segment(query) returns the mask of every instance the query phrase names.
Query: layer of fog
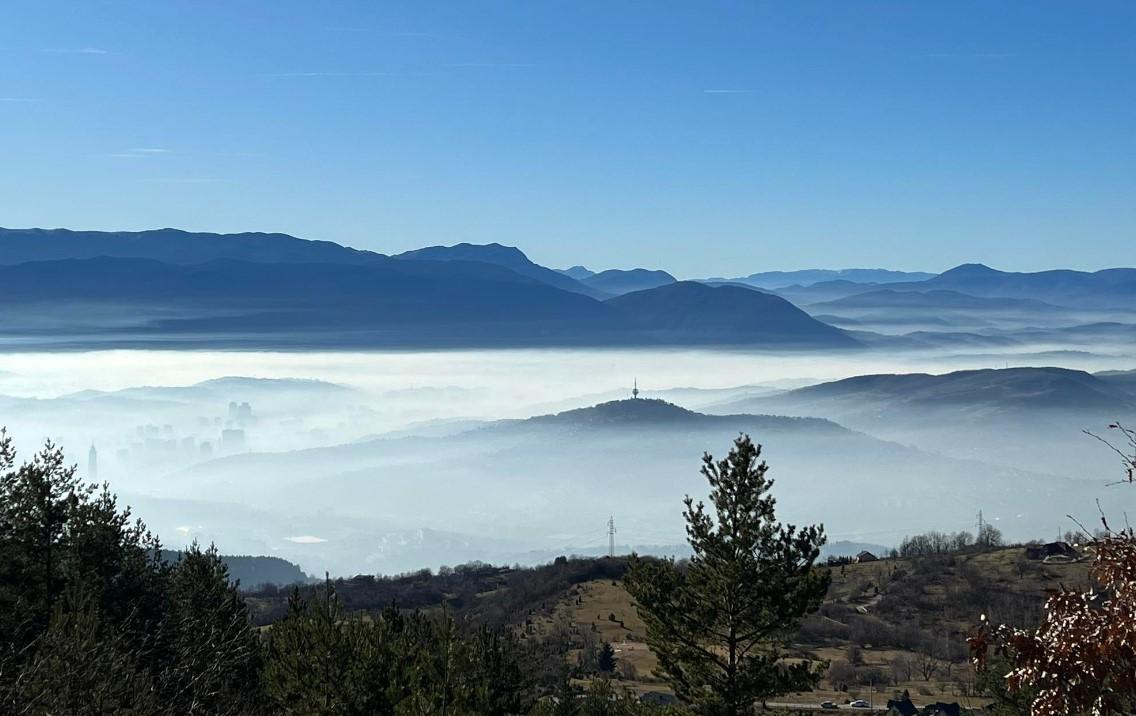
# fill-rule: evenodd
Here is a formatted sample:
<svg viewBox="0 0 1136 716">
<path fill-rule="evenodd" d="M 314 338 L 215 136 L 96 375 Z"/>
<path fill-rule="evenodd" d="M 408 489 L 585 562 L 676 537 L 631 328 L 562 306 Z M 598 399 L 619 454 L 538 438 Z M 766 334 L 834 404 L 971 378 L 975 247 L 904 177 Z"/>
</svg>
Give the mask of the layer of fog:
<svg viewBox="0 0 1136 716">
<path fill-rule="evenodd" d="M 615 513 L 622 545 L 667 545 L 682 542 L 681 495 L 705 493 L 697 468 L 701 450 L 726 451 L 733 429 L 677 435 L 652 430 L 609 436 L 519 435 L 463 432 L 492 420 L 524 418 L 629 396 L 634 379 L 644 393 L 698 410 L 816 382 L 870 373 L 941 372 L 960 369 L 1054 364 L 1091 371 L 1136 368 L 1132 346 L 1119 343 L 1071 353 L 1048 343 L 1013 352 L 969 354 L 868 351 L 831 355 L 712 350 L 546 350 L 354 353 L 118 351 L 0 355 L 0 418 L 26 456 L 48 437 L 62 445 L 86 475 L 88 447 L 97 449 L 98 480 L 106 480 L 169 545 L 215 540 L 224 552 L 274 554 L 298 561 L 309 572 L 391 571 L 476 559 L 520 561 L 545 558 L 559 550 L 603 550 L 607 517 Z M 1015 538 L 1043 537 L 1072 525 L 1064 514 L 1093 517 L 1095 496 L 1122 510 L 1132 497 L 1095 479 L 1089 486 L 1059 482 L 1068 475 L 965 449 L 965 429 L 953 425 L 952 440 L 920 446 L 919 437 L 886 430 L 871 435 L 926 448 L 922 451 L 861 439 L 782 434 L 760 435 L 779 480 L 777 492 L 787 520 L 825 522 L 833 538 L 890 544 L 912 531 L 968 529 L 978 508 Z M 1079 430 L 1094 427 L 1073 420 L 1069 428 L 1073 462 L 1108 458 Z M 1007 428 L 1005 441 L 1016 453 L 1027 454 L 1035 437 Z M 218 380 L 235 376 L 272 380 Z"/>
</svg>

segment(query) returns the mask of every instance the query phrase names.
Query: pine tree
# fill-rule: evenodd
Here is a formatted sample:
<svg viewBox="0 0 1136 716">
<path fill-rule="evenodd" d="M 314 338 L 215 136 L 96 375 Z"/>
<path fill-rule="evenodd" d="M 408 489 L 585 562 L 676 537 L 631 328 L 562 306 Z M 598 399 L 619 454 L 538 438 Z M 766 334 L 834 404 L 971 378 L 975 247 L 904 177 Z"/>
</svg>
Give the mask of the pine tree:
<svg viewBox="0 0 1136 716">
<path fill-rule="evenodd" d="M 33 653 L 16 678 L 9 695 L 0 694 L 0 712 L 26 714 L 122 714 L 126 716 L 155 716 L 173 711 L 163 708 L 145 664 L 132 647 L 102 620 L 96 598 L 88 592 L 69 592 L 60 596 L 47 628 L 32 644 Z"/>
<path fill-rule="evenodd" d="M 785 663 L 780 652 L 788 634 L 801 618 L 818 607 L 828 588 L 828 573 L 814 565 L 825 539 L 822 526 L 783 526 L 776 521 L 767 464 L 760 460 L 760 449 L 745 435 L 739 437 L 727 457 L 717 462 L 708 454 L 704 456 L 701 473 L 709 480 L 713 517 L 703 503 L 686 496 L 684 515 L 693 556 L 685 566 L 670 560 L 644 560 L 633 556 L 625 582 L 647 627 L 647 641 L 660 660 L 658 674 L 668 680 L 679 698 L 692 705 L 697 713 L 715 716 L 737 716 L 750 711 L 756 703 L 776 695 L 812 688 L 820 676 L 808 662 Z"/>
<path fill-rule="evenodd" d="M 614 649 L 610 643 L 606 642 L 601 646 L 597 662 L 597 668 L 602 673 L 609 674 L 615 671 L 616 665 L 616 658 Z"/>
<path fill-rule="evenodd" d="M 168 595 L 170 603 L 167 617 L 161 625 L 162 647 L 171 653 L 177 668 L 163 670 L 159 681 L 164 703 L 185 705 L 187 711 L 198 710 L 213 714 L 248 714 L 258 709 L 263 701 L 259 688 L 260 650 L 259 638 L 251 622 L 248 610 L 236 584 L 231 583 L 227 567 L 214 546 L 202 551 L 195 541 L 181 556 L 172 570 Z"/>
</svg>

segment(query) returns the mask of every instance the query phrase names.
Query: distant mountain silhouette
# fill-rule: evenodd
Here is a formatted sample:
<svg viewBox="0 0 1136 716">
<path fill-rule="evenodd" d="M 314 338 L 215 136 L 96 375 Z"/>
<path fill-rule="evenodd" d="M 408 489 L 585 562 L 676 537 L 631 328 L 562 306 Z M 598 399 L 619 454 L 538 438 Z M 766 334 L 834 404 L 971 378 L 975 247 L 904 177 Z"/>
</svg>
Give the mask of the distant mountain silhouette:
<svg viewBox="0 0 1136 716">
<path fill-rule="evenodd" d="M 747 284 L 768 289 L 777 289 L 790 286 L 809 286 L 816 283 L 840 280 L 855 283 L 880 284 L 903 281 L 908 282 L 929 279 L 936 274 L 921 272 L 909 272 L 880 269 L 854 269 L 837 270 L 823 269 L 808 269 L 792 271 L 774 271 L 754 273 L 747 276 L 731 279 L 710 279 L 714 281 L 729 281 Z"/>
<path fill-rule="evenodd" d="M 891 374 L 867 375 L 795 389 L 777 396 L 741 401 L 720 406 L 722 411 L 753 409 L 763 410 L 797 408 L 795 414 L 836 415 L 842 412 L 842 406 L 879 415 L 880 409 L 892 413 L 914 409 L 927 411 L 960 407 L 982 410 L 984 415 L 1025 410 L 1057 410 L 1130 411 L 1136 408 L 1136 397 L 1120 389 L 1106 379 L 1083 371 L 1052 367 L 967 370 L 938 375 L 922 374 Z"/>
<path fill-rule="evenodd" d="M 284 392 L 295 394 L 299 393 L 324 400 L 336 397 L 347 398 L 354 394 L 354 389 L 344 385 L 315 379 L 281 378 L 257 378 L 238 376 L 225 376 L 185 386 L 134 386 L 111 391 L 89 389 L 64 395 L 53 400 L 81 399 L 85 401 L 120 398 L 128 398 L 149 400 L 204 401 L 210 400 L 226 402 L 237 398 L 244 400 L 278 395 Z"/>
<path fill-rule="evenodd" d="M 579 427 L 610 428 L 621 426 L 640 428 L 681 427 L 702 427 L 729 426 L 733 429 L 742 429 L 767 431 L 781 429 L 806 430 L 822 432 L 847 432 L 846 428 L 827 420 L 812 418 L 794 418 L 771 415 L 710 415 L 693 411 L 660 399 L 626 399 L 601 403 L 591 407 L 570 410 L 551 415 L 533 417 L 518 423 L 524 425 L 562 425 Z"/>
<path fill-rule="evenodd" d="M 894 308 L 919 309 L 1011 310 L 1046 311 L 1057 310 L 1056 306 L 1034 299 L 987 297 L 972 296 L 952 290 L 941 289 L 924 291 L 905 290 L 901 291 L 889 288 L 859 293 L 830 301 L 808 305 L 810 309 L 830 310 L 844 308 Z"/>
<path fill-rule="evenodd" d="M 310 579 L 298 565 L 279 557 L 267 556 L 221 555 L 221 559 L 228 568 L 230 581 L 239 582 L 241 589 L 250 590 L 268 584 L 280 586 L 308 583 Z M 161 549 L 160 557 L 163 561 L 173 564 L 179 560 L 182 553 L 177 550 Z"/>
<path fill-rule="evenodd" d="M 779 345 L 854 347 L 859 343 L 843 331 L 818 321 L 784 299 L 774 295 L 732 286 L 714 287 L 695 282 L 683 281 L 648 290 L 630 293 L 610 299 L 604 303 L 621 311 L 643 330 L 666 342 L 668 336 L 685 336 L 687 341 L 711 343 L 769 343 Z"/>
<path fill-rule="evenodd" d="M 601 303 L 521 276 L 501 266 L 475 262 L 403 261 L 379 257 L 368 265 L 318 264 L 271 264 L 225 261 L 183 266 L 142 259 L 103 258 L 30 263 L 0 268 L 0 298 L 9 309 L 24 308 L 24 315 L 38 316 L 52 306 L 63 312 L 71 330 L 106 331 L 95 320 L 111 307 L 119 307 L 115 321 L 131 320 L 128 330 L 138 335 L 159 334 L 295 335 L 299 342 L 372 345 L 479 344 L 599 340 L 626 327 L 619 313 Z M 18 312 L 8 310 L 6 319 Z"/>
<path fill-rule="evenodd" d="M 662 524 L 674 524 L 675 495 L 705 495 L 706 484 L 698 473 L 700 455 L 706 450 L 721 458 L 741 431 L 762 445 L 777 484 L 778 505 L 787 518 L 798 522 L 822 514 L 830 534 L 855 538 L 866 530 L 881 536 L 916 533 L 930 508 L 938 518 L 964 524 L 981 507 L 990 516 L 1024 515 L 1026 520 L 1012 527 L 1030 535 L 1063 515 L 1082 498 L 1100 495 L 1099 483 L 1081 486 L 1012 468 L 928 453 L 821 420 L 804 420 L 765 415 L 710 416 L 655 400 L 621 400 L 526 420 L 502 421 L 445 437 L 445 450 L 439 450 L 437 437 L 400 437 L 283 453 L 250 453 L 203 463 L 176 476 L 183 489 L 210 490 L 214 500 L 234 502 L 255 501 L 260 509 L 291 513 L 300 505 L 310 513 L 330 512 L 354 519 L 374 520 L 376 511 L 401 515 L 427 515 L 432 523 L 458 532 L 524 536 L 535 549 L 586 541 L 576 534 L 599 535 L 603 519 L 614 512 L 622 534 L 649 535 Z M 344 535 L 320 547 L 358 560 L 374 549 Z M 409 475 L 429 475 L 429 489 L 405 477 Z M 663 534 L 649 539 L 656 544 L 671 543 Z"/>
<path fill-rule="evenodd" d="M 609 270 L 583 278 L 582 282 L 591 287 L 611 295 L 621 295 L 630 292 L 654 288 L 676 282 L 675 278 L 665 271 L 638 268 L 629 270 Z"/>
<path fill-rule="evenodd" d="M 594 298 L 604 298 L 610 295 L 601 290 L 586 285 L 560 272 L 535 264 L 519 249 L 495 243 L 484 245 L 462 243 L 452 246 L 432 246 L 397 254 L 393 258 L 404 260 L 455 261 L 481 262 L 505 267 L 519 274 L 563 290 L 590 296 Z"/>
<path fill-rule="evenodd" d="M 779 395 L 725 402 L 712 407 L 718 413 L 753 412 L 822 417 L 874 436 L 942 454 L 974 459 L 1006 469 L 1021 469 L 1082 479 L 1108 477 L 1115 471 L 1108 450 L 1100 450 L 1081 430 L 1106 431 L 1106 425 L 1136 413 L 1136 393 L 1129 392 L 1120 379 L 1094 375 L 1082 371 L 1049 367 L 970 370 L 941 374 L 867 375 L 800 388 Z"/>
<path fill-rule="evenodd" d="M 1130 370 L 1128 371 L 1106 371 L 1095 373 L 1094 376 L 1129 393 L 1136 395 L 1136 370 Z"/>
<path fill-rule="evenodd" d="M 590 270 L 583 266 L 578 265 L 565 269 L 556 269 L 558 272 L 568 276 L 577 280 L 582 280 L 595 275 L 595 272 Z"/>
<path fill-rule="evenodd" d="M 1055 270 L 1032 273 L 1020 273 L 999 271 L 981 264 L 964 264 L 925 281 L 892 285 L 897 290 L 917 290 L 948 289 L 975 296 L 1033 299 L 1064 306 L 1124 308 L 1131 308 L 1136 300 L 1136 268 L 1113 268 L 1090 273 L 1070 270 Z"/>
<path fill-rule="evenodd" d="M 136 232 L 73 231 L 65 229 L 0 229 L 0 266 L 27 262 L 104 257 L 141 258 L 176 264 L 197 264 L 222 259 L 230 259 L 254 262 L 308 262 L 365 264 L 381 258 L 380 254 L 348 248 L 332 242 L 307 240 L 280 233 L 253 233 L 225 234 L 190 232 L 169 228 Z"/>
<path fill-rule="evenodd" d="M 146 259 L 100 257 L 0 266 L 0 300 L 7 309 L 0 317 L 0 328 L 10 336 L 30 335 L 57 345 L 147 345 L 201 341 L 206 344 L 240 346 L 439 347 L 553 345 L 683 345 L 721 343 L 783 347 L 855 346 L 843 332 L 819 322 L 780 298 L 738 288 L 715 289 L 697 284 L 675 284 L 602 302 L 543 283 L 491 262 L 408 260 L 376 255 L 365 264 L 305 263 L 253 263 L 226 259 L 185 266 Z"/>
</svg>

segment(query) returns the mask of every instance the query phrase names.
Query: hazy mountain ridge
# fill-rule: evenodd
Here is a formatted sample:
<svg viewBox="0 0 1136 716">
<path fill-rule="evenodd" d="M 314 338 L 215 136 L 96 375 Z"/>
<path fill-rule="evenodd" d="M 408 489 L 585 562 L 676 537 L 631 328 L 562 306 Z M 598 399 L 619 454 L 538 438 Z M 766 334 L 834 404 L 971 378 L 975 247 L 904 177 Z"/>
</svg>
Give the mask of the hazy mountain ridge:
<svg viewBox="0 0 1136 716">
<path fill-rule="evenodd" d="M 1045 311 L 1058 310 L 1059 307 L 1034 299 L 971 296 L 955 290 L 943 289 L 934 289 L 926 291 L 902 290 L 887 288 L 859 293 L 833 300 L 808 305 L 809 310 L 819 310 L 845 308 L 898 308 L 993 310 L 1014 310 Z"/>
<path fill-rule="evenodd" d="M 0 299 L 15 309 L 5 317 L 9 334 L 79 335 L 79 343 L 120 340 L 132 345 L 184 335 L 236 340 L 249 345 L 610 345 L 714 343 L 823 346 L 856 344 L 841 331 L 818 322 L 784 300 L 738 289 L 714 289 L 690 283 L 676 293 L 671 286 L 628 294 L 606 303 L 556 288 L 494 264 L 462 261 L 401 260 L 379 257 L 365 265 L 280 263 L 269 264 L 222 260 L 187 266 L 149 260 L 100 257 L 0 266 Z M 660 304 L 668 306 L 665 317 L 656 311 Z"/>
<path fill-rule="evenodd" d="M 0 321 L 10 344 L 29 347 L 174 346 L 203 342 L 225 347 L 476 347 L 652 345 L 740 345 L 814 349 L 858 346 L 916 349 L 968 346 L 1005 347 L 1035 343 L 1130 340 L 1136 332 L 1136 269 L 1109 269 L 1092 273 L 1060 270 L 1028 274 L 996 271 L 980 264 L 962 265 L 939 275 L 871 269 L 752 273 L 744 283 L 676 281 L 668 272 L 640 269 L 593 272 L 579 265 L 571 269 L 579 278 L 535 264 L 519 249 L 498 244 L 433 246 L 389 256 L 281 234 L 210 234 L 164 229 L 140 232 L 88 232 L 0 229 L 0 299 L 13 308 Z M 798 309 L 792 302 L 805 304 L 821 321 Z M 756 284 L 781 284 L 775 293 Z"/>
<path fill-rule="evenodd" d="M 839 329 L 816 320 L 786 300 L 773 295 L 732 286 L 714 287 L 695 282 L 683 281 L 644 291 L 633 292 L 607 300 L 605 304 L 619 309 L 632 317 L 638 326 L 665 341 L 669 335 L 683 335 L 694 341 L 700 339 L 708 343 L 733 343 L 741 336 L 760 335 L 772 341 L 800 345 L 826 345 L 832 347 L 854 347 L 859 343 Z"/>
<path fill-rule="evenodd" d="M 577 265 L 564 269 L 554 269 L 559 272 L 572 278 L 579 280 L 585 279 L 595 275 L 595 272 L 581 265 Z"/>
<path fill-rule="evenodd" d="M 830 421 L 753 415 L 711 416 L 655 400 L 621 400 L 555 415 L 495 422 L 443 438 L 397 437 L 294 452 L 248 454 L 206 462 L 170 478 L 169 486 L 232 502 L 255 501 L 262 509 L 288 511 L 300 505 L 313 514 L 334 512 L 343 517 L 326 527 L 328 542 L 312 547 L 329 555 L 364 540 L 358 528 L 340 528 L 360 519 L 385 524 L 416 514 L 424 525 L 466 534 L 491 534 L 504 542 L 525 543 L 532 551 L 601 543 L 601 524 L 614 513 L 626 538 L 638 544 L 673 544 L 681 537 L 659 529 L 678 508 L 675 495 L 703 493 L 698 460 L 704 450 L 720 456 L 741 431 L 763 444 L 778 485 L 778 501 L 790 519 L 815 519 L 821 514 L 835 539 L 878 542 L 853 535 L 887 534 L 891 538 L 919 529 L 919 509 L 933 503 L 942 520 L 967 524 L 977 508 L 1022 520 L 1022 532 L 1032 528 L 1059 495 L 1083 497 L 1085 486 L 1036 473 L 926 452 L 841 427 Z"/>
<path fill-rule="evenodd" d="M 378 253 L 346 247 L 330 241 L 302 239 L 288 234 L 252 232 L 236 234 L 223 234 L 207 232 L 189 232 L 171 228 L 132 232 L 75 231 L 67 229 L 20 229 L 0 228 L 0 265 L 11 265 L 28 262 L 105 257 L 150 259 L 166 263 L 196 264 L 223 259 L 257 262 L 340 263 L 366 264 L 383 256 Z"/>
<path fill-rule="evenodd" d="M 660 399 L 643 398 L 617 400 L 549 415 L 537 416 L 514 423 L 518 425 L 555 425 L 604 429 L 616 429 L 621 427 L 684 428 L 696 427 L 703 428 L 721 425 L 742 426 L 752 430 L 815 430 L 818 434 L 830 432 L 847 432 L 846 428 L 831 421 L 822 419 L 748 414 L 718 415 L 697 412 Z"/>
<path fill-rule="evenodd" d="M 403 252 L 392 257 L 399 260 L 434 261 L 463 261 L 485 263 L 502 266 L 519 274 L 566 291 L 583 294 L 598 299 L 606 298 L 610 295 L 600 288 L 532 262 L 520 249 L 495 243 L 480 245 L 463 243 L 451 246 L 434 246 Z"/>
<path fill-rule="evenodd" d="M 279 557 L 272 556 L 232 555 L 221 555 L 221 559 L 228 569 L 230 581 L 238 582 L 243 590 L 251 590 L 267 584 L 282 586 L 309 582 L 312 578 L 303 572 L 299 565 Z M 170 563 L 176 563 L 182 554 L 180 550 L 161 549 L 161 560 Z"/>
<path fill-rule="evenodd" d="M 1121 410 L 1136 409 L 1136 397 L 1109 381 L 1107 376 L 1097 376 L 1084 371 L 1054 367 L 967 370 L 938 375 L 920 373 L 866 375 L 795 389 L 779 395 L 720 406 L 725 409 L 750 405 L 784 405 L 795 402 L 801 404 L 818 401 L 886 402 L 890 409 L 923 405 L 941 406 L 945 404 L 986 405 L 1003 411 L 1060 409 Z"/>
<path fill-rule="evenodd" d="M 584 284 L 611 295 L 620 295 L 636 291 L 655 288 L 676 282 L 675 277 L 665 271 L 637 268 L 628 270 L 610 269 L 581 279 Z"/>
<path fill-rule="evenodd" d="M 1110 472 L 1113 457 L 1106 450 L 1098 451 L 1082 431 L 1105 431 L 1108 424 L 1136 414 L 1136 393 L 1123 375 L 1116 377 L 1063 368 L 1013 368 L 958 371 L 944 374 L 883 374 L 859 376 L 788 391 L 780 394 L 715 404 L 713 413 L 764 412 L 829 418 L 854 430 L 959 457 L 1081 479 L 1092 479 Z"/>
<path fill-rule="evenodd" d="M 934 277 L 934 273 L 897 271 L 885 269 L 850 268 L 852 269 L 806 269 L 790 271 L 776 271 L 760 272 L 737 278 L 713 278 L 707 280 L 743 283 L 767 289 L 778 289 L 793 286 L 806 287 L 818 283 L 834 281 L 845 281 L 858 284 L 877 284 L 906 281 L 914 281 Z"/>
<path fill-rule="evenodd" d="M 1008 272 L 996 270 L 982 264 L 963 264 L 925 281 L 904 283 L 890 286 L 897 290 L 945 288 L 973 296 L 1032 299 L 1058 305 L 1077 306 L 1100 306 L 1130 309 L 1136 296 L 1136 268 L 1114 268 L 1091 272 L 1062 269 L 1034 272 Z"/>
</svg>

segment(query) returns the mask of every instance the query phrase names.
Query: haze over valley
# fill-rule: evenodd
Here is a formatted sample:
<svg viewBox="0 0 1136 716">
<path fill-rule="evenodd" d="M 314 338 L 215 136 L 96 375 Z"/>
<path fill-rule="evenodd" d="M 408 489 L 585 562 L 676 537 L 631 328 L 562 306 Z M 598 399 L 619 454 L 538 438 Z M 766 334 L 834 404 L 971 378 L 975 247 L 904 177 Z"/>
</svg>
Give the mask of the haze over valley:
<svg viewBox="0 0 1136 716">
<path fill-rule="evenodd" d="M 925 528 L 958 531 L 972 526 L 979 511 L 1013 540 L 1035 539 L 1068 528 L 1070 511 L 1084 517 L 1103 494 L 1119 512 L 1129 497 L 1105 491 L 1115 474 L 1115 457 L 1082 431 L 1101 433 L 1136 410 L 1136 270 L 1019 274 L 966 265 L 937 275 L 869 270 L 807 271 L 681 281 L 655 267 L 626 270 L 554 269 L 536 265 L 517 249 L 497 245 L 432 247 L 392 257 L 284 236 L 0 230 L 7 352 L 0 356 L 0 410 L 19 447 L 28 454 L 46 437 L 65 446 L 87 476 L 108 481 L 169 547 L 214 541 L 230 553 L 281 556 L 312 574 L 392 573 L 469 561 L 538 564 L 562 553 L 604 554 L 609 516 L 617 521 L 620 550 L 683 554 L 679 496 L 700 493 L 699 455 L 724 451 L 740 432 L 763 444 L 786 520 L 825 523 L 835 553 L 870 545 L 882 550 Z"/>
</svg>

